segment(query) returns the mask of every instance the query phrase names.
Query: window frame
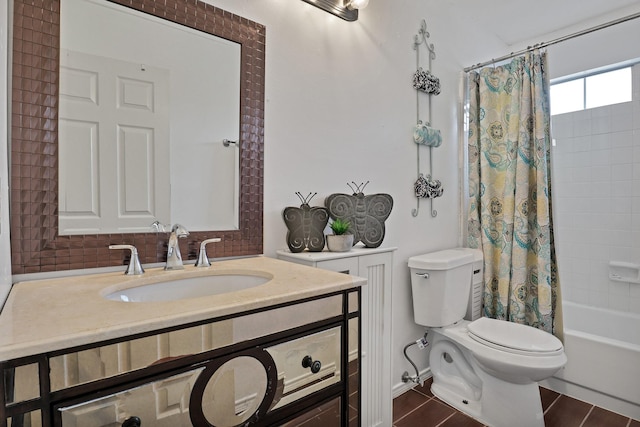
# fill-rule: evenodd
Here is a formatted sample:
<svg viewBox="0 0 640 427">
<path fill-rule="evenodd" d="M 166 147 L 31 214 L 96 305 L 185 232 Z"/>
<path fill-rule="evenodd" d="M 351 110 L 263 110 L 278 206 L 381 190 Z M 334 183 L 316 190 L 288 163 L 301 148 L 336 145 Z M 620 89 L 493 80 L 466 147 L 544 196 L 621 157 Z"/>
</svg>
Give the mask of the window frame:
<svg viewBox="0 0 640 427">
<path fill-rule="evenodd" d="M 579 110 L 568 111 L 562 113 L 550 114 L 555 115 L 566 114 L 584 110 L 603 107 L 617 104 L 619 103 L 606 104 L 596 107 L 587 107 L 587 78 L 598 75 L 600 75 L 625 69 L 629 69 L 631 73 L 631 77 L 630 100 L 625 102 L 629 102 L 633 100 L 634 73 L 633 66 L 640 63 L 640 58 L 630 61 L 626 61 L 621 63 L 582 72 L 557 78 L 550 80 L 550 88 L 555 85 L 561 84 L 582 79 L 582 84 L 583 88 L 582 93 L 582 108 Z"/>
</svg>

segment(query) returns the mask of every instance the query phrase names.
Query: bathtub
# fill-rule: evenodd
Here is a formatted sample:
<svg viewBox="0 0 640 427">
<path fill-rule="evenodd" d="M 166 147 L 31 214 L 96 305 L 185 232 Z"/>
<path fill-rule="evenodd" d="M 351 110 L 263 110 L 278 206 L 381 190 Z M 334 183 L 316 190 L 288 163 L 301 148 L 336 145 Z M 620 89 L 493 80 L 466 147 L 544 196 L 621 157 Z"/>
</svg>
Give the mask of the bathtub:
<svg viewBox="0 0 640 427">
<path fill-rule="evenodd" d="M 563 302 L 563 309 L 565 353 L 568 359 L 566 366 L 547 382 L 549 387 L 555 390 L 611 410 L 635 419 L 640 419 L 640 315 L 586 306 L 570 302 Z"/>
</svg>

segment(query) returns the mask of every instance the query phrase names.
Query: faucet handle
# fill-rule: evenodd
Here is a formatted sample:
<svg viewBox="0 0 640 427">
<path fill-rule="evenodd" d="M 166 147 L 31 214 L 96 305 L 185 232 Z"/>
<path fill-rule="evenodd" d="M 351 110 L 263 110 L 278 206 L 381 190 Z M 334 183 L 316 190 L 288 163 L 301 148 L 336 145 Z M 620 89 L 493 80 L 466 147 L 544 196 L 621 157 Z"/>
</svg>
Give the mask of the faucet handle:
<svg viewBox="0 0 640 427">
<path fill-rule="evenodd" d="M 156 231 L 157 232 L 165 232 L 168 226 L 161 223 L 161 222 L 157 220 L 150 224 L 150 227 Z"/>
<path fill-rule="evenodd" d="M 144 272 L 144 270 L 140 263 L 139 259 L 138 252 L 135 246 L 131 245 L 122 244 L 120 245 L 110 245 L 108 249 L 129 249 L 131 252 L 131 256 L 129 264 L 127 269 L 124 275 L 142 275 Z"/>
<path fill-rule="evenodd" d="M 190 234 L 188 230 L 183 226 L 181 224 L 175 223 L 171 229 L 171 232 L 176 234 L 177 237 L 182 238 L 186 237 Z"/>
<path fill-rule="evenodd" d="M 197 261 L 196 262 L 195 267 L 207 267 L 211 266 L 209 259 L 206 252 L 206 245 L 209 243 L 221 242 L 221 238 L 211 238 L 205 240 L 201 242 Z"/>
</svg>

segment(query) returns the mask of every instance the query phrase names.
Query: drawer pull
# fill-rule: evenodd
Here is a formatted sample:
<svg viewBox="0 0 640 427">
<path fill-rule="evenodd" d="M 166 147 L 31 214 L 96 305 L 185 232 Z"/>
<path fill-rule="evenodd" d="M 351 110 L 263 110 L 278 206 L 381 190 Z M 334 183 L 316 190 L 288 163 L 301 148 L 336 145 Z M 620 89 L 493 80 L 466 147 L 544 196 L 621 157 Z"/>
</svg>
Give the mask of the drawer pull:
<svg viewBox="0 0 640 427">
<path fill-rule="evenodd" d="M 124 421 L 122 425 L 122 427 L 141 427 L 141 420 L 140 418 L 136 416 L 132 416 Z"/>
<path fill-rule="evenodd" d="M 308 355 L 303 358 L 302 362 L 302 366 L 305 368 L 310 368 L 311 372 L 315 374 L 319 372 L 321 368 L 321 362 L 316 360 L 316 361 L 313 360 L 311 356 Z"/>
</svg>

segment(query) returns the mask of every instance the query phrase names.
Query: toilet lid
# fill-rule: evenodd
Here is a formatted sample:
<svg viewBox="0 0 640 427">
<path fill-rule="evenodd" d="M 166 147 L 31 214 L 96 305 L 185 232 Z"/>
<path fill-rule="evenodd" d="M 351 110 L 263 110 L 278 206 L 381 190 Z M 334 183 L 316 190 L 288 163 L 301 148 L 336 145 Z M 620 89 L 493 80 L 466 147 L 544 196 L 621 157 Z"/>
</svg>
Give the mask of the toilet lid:
<svg viewBox="0 0 640 427">
<path fill-rule="evenodd" d="M 563 348 L 561 341 L 554 336 L 544 331 L 529 326 L 493 319 L 483 317 L 468 324 L 469 335 L 474 339 L 478 341 L 504 351 L 531 354 L 546 354 L 561 351 Z"/>
</svg>

